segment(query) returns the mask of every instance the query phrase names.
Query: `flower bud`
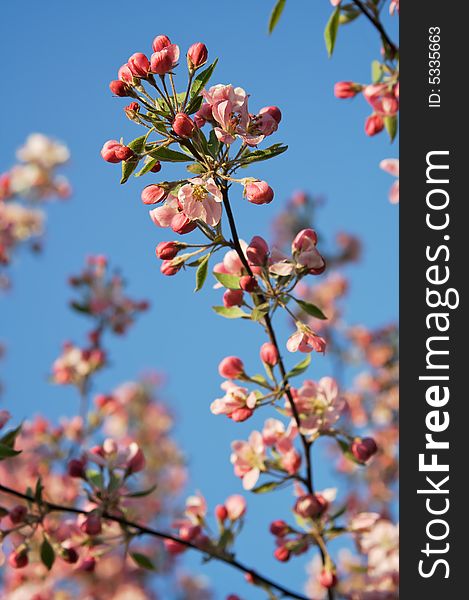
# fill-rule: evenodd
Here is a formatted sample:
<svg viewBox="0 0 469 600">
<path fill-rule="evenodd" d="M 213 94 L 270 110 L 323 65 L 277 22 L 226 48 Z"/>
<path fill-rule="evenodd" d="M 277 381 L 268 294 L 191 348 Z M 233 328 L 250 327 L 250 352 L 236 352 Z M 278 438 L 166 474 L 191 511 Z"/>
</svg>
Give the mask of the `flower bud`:
<svg viewBox="0 0 469 600">
<path fill-rule="evenodd" d="M 337 578 L 334 572 L 330 569 L 324 568 L 319 575 L 318 580 L 321 586 L 328 589 L 336 586 L 337 582 Z"/>
<path fill-rule="evenodd" d="M 278 363 L 279 358 L 279 354 L 277 349 L 275 345 L 269 342 L 266 342 L 261 346 L 260 353 L 261 360 L 266 364 L 272 367 Z"/>
<path fill-rule="evenodd" d="M 22 505 L 16 505 L 11 509 L 9 513 L 9 517 L 12 523 L 14 524 L 18 524 L 22 522 L 24 522 L 26 515 L 27 517 L 28 512 L 26 507 Z"/>
<path fill-rule="evenodd" d="M 96 560 L 93 556 L 88 556 L 83 559 L 80 564 L 80 570 L 86 572 L 92 572 L 95 570 L 96 564 Z"/>
<path fill-rule="evenodd" d="M 192 221 L 182 213 L 177 213 L 179 214 L 175 215 L 171 221 L 171 227 L 174 232 L 181 235 L 189 233 L 195 229 L 197 225 L 195 221 Z"/>
<path fill-rule="evenodd" d="M 249 292 L 252 292 L 258 288 L 258 284 L 256 278 L 248 275 L 244 276 L 242 276 L 239 281 L 240 286 L 242 290 Z"/>
<path fill-rule="evenodd" d="M 100 516 L 94 513 L 90 513 L 92 514 L 87 515 L 85 519 L 82 523 L 80 527 L 83 532 L 88 535 L 99 535 L 102 530 L 102 524 Z"/>
<path fill-rule="evenodd" d="M 271 187 L 264 181 L 256 181 L 247 183 L 244 189 L 244 194 L 248 200 L 248 201 L 257 205 L 267 204 L 273 201 L 274 193 Z"/>
<path fill-rule="evenodd" d="M 132 442 L 130 445 L 130 456 L 126 466 L 128 473 L 132 474 L 140 471 L 144 468 L 146 463 L 145 458 L 143 452 L 136 442 Z"/>
<path fill-rule="evenodd" d="M 134 120 L 138 112 L 139 112 L 140 106 L 137 102 L 131 102 L 129 105 L 124 108 L 125 113 L 127 117 L 131 120 Z"/>
<path fill-rule="evenodd" d="M 142 78 L 146 78 L 150 70 L 150 62 L 144 53 L 134 53 L 129 59 L 127 64 L 132 74 L 137 77 Z"/>
<path fill-rule="evenodd" d="M 243 422 L 250 418 L 253 414 L 253 410 L 247 407 L 242 407 L 234 410 L 229 416 L 233 421 L 238 422 Z"/>
<path fill-rule="evenodd" d="M 160 202 L 167 196 L 168 192 L 161 187 L 155 184 L 152 184 L 147 186 L 142 190 L 141 195 L 141 199 L 144 204 L 150 205 L 155 204 Z"/>
<path fill-rule="evenodd" d="M 68 462 L 67 468 L 68 476 L 75 478 L 80 478 L 85 479 L 86 477 L 85 468 L 85 464 L 83 460 L 73 459 Z"/>
<path fill-rule="evenodd" d="M 278 537 L 284 537 L 289 533 L 290 529 L 289 525 L 284 521 L 279 519 L 272 522 L 269 527 L 270 533 Z"/>
<path fill-rule="evenodd" d="M 304 229 L 299 232 L 294 239 L 292 243 L 292 252 L 300 252 L 309 250 L 311 247 L 316 245 L 318 240 L 317 235 L 315 231 L 311 229 Z"/>
<path fill-rule="evenodd" d="M 244 374 L 244 365 L 241 359 L 234 356 L 230 356 L 223 359 L 220 363 L 218 369 L 220 376 L 229 379 L 237 379 Z"/>
<path fill-rule="evenodd" d="M 104 160 L 111 163 L 118 163 L 122 160 L 116 156 L 116 149 L 122 146 L 118 141 L 114 140 L 108 140 L 103 146 L 101 150 L 101 155 Z"/>
<path fill-rule="evenodd" d="M 174 258 L 182 248 L 187 246 L 178 242 L 170 241 L 168 242 L 162 242 L 157 245 L 155 253 L 157 257 L 163 260 L 170 260 Z"/>
<path fill-rule="evenodd" d="M 171 45 L 171 42 L 168 36 L 164 35 L 159 35 L 154 38 L 152 45 L 153 52 L 157 52 L 161 50 L 166 47 Z"/>
<path fill-rule="evenodd" d="M 225 506 L 223 505 L 217 505 L 215 508 L 215 515 L 218 521 L 223 523 L 227 518 L 228 516 L 228 512 Z"/>
<path fill-rule="evenodd" d="M 151 172 L 156 173 L 160 171 L 161 169 L 161 165 L 160 161 L 156 161 L 156 162 L 150 170 Z"/>
<path fill-rule="evenodd" d="M 132 85 L 134 82 L 134 77 L 127 63 L 125 63 L 125 64 L 121 66 L 118 72 L 118 78 L 125 83 Z"/>
<path fill-rule="evenodd" d="M 163 75 L 171 71 L 177 63 L 179 59 L 179 46 L 172 44 L 170 44 L 154 52 L 151 57 L 151 71 L 156 74 Z"/>
<path fill-rule="evenodd" d="M 260 109 L 259 114 L 269 114 L 276 122 L 278 124 L 280 123 L 282 116 L 282 114 L 279 108 L 275 106 L 267 106 Z"/>
<path fill-rule="evenodd" d="M 172 555 L 176 555 L 181 553 L 185 551 L 187 548 L 186 546 L 174 540 L 169 539 L 165 539 L 164 541 L 164 545 L 168 553 Z"/>
<path fill-rule="evenodd" d="M 306 494 L 298 498 L 294 506 L 294 512 L 303 518 L 317 518 L 322 514 L 327 507 L 327 501 L 322 496 L 315 494 Z"/>
<path fill-rule="evenodd" d="M 343 81 L 341 82 L 337 82 L 334 87 L 334 93 L 335 97 L 342 99 L 350 98 L 354 97 L 357 93 L 361 92 L 364 87 L 359 84 L 348 81 Z"/>
<path fill-rule="evenodd" d="M 71 547 L 72 548 L 62 548 L 60 553 L 60 557 L 66 562 L 70 564 L 74 564 L 78 561 L 79 557 L 78 553 L 75 548 Z"/>
<path fill-rule="evenodd" d="M 369 136 L 373 136 L 381 132 L 384 128 L 384 122 L 382 117 L 377 114 L 373 114 L 366 119 L 365 126 L 365 133 Z"/>
<path fill-rule="evenodd" d="M 119 160 L 120 161 L 126 161 L 133 157 L 134 153 L 132 149 L 126 146 L 120 144 L 119 148 L 115 148 L 115 155 Z"/>
<path fill-rule="evenodd" d="M 267 243 L 262 237 L 258 236 L 254 236 L 251 241 L 246 251 L 246 254 L 250 265 L 259 266 L 263 266 L 266 262 L 269 250 Z"/>
<path fill-rule="evenodd" d="M 233 290 L 229 289 L 224 292 L 223 297 L 223 303 L 226 308 L 237 306 L 241 306 L 243 303 L 243 290 Z"/>
<path fill-rule="evenodd" d="M 109 85 L 110 91 L 116 96 L 122 97 L 126 97 L 131 95 L 131 90 L 130 86 L 126 83 L 120 80 L 112 80 Z"/>
<path fill-rule="evenodd" d="M 366 462 L 372 456 L 377 452 L 378 448 L 376 443 L 374 439 L 369 437 L 365 438 L 357 438 L 352 442 L 351 447 L 351 451 L 353 455 L 358 461 L 362 462 Z"/>
<path fill-rule="evenodd" d="M 23 568 L 28 565 L 29 560 L 27 550 L 25 547 L 20 550 L 15 550 L 9 555 L 8 562 L 11 567 L 15 569 L 19 569 Z"/>
<path fill-rule="evenodd" d="M 275 549 L 274 556 L 278 561 L 283 562 L 287 562 L 290 558 L 290 552 L 285 546 L 281 546 Z"/>
<path fill-rule="evenodd" d="M 235 494 L 227 498 L 225 502 L 225 508 L 227 509 L 228 517 L 231 521 L 235 521 L 241 518 L 246 512 L 247 508 L 246 501 L 244 497 L 238 494 Z"/>
<path fill-rule="evenodd" d="M 183 264 L 182 262 L 175 262 L 172 260 L 164 260 L 161 265 L 160 270 L 163 275 L 168 276 L 172 276 L 178 273 L 178 272 L 181 268 Z"/>
<path fill-rule="evenodd" d="M 206 47 L 203 43 L 198 42 L 192 45 L 189 49 L 187 55 L 187 62 L 189 71 L 193 71 L 197 69 L 203 65 L 207 62 L 208 55 L 208 51 Z"/>
<path fill-rule="evenodd" d="M 178 136 L 183 138 L 187 138 L 191 137 L 196 127 L 194 123 L 189 116 L 184 113 L 180 112 L 176 114 L 176 115 L 172 123 L 172 127 L 174 131 Z"/>
</svg>

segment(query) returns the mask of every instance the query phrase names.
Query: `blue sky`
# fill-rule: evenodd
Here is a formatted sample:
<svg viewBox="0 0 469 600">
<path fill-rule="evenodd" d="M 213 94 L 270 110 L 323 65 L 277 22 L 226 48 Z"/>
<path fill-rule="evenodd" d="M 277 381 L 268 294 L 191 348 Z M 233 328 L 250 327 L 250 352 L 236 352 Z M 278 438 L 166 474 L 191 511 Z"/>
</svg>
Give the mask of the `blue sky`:
<svg viewBox="0 0 469 600">
<path fill-rule="evenodd" d="M 272 0 L 239 0 L 235 5 L 212 1 L 168 3 L 131 4 L 122 0 L 72 3 L 51 0 L 3 6 L 0 33 L 5 58 L 0 118 L 2 141 L 0 172 L 12 164 L 14 152 L 30 132 L 42 132 L 68 143 L 73 158 L 66 172 L 75 190 L 69 203 L 50 206 L 44 255 L 39 258 L 23 254 L 13 267 L 14 291 L 1 299 L 1 337 L 9 349 L 0 371 L 7 388 L 5 403 L 18 420 L 39 411 L 52 417 L 77 412 L 77 401 L 72 392 L 48 385 L 47 374 L 64 338 L 82 341 L 88 324 L 68 310 L 67 275 L 80 271 L 85 255 L 104 252 L 126 274 L 133 296 L 151 299 L 152 311 L 142 317 L 127 337 L 111 343 L 112 369 L 98 378 L 103 392 L 151 367 L 168 374 L 167 399 L 179 419 L 177 436 L 188 456 L 191 474 L 190 490 L 201 489 L 211 505 L 242 489 L 229 464 L 230 440 L 245 437 L 262 419 L 238 425 L 209 413 L 209 404 L 219 393 L 218 361 L 227 354 L 239 354 L 254 370 L 262 335 L 253 325 L 222 320 L 209 307 L 219 302 L 219 293 L 208 287 L 194 296 L 193 271 L 170 279 L 160 276 L 153 246 L 169 236 L 153 226 L 139 198 L 143 180 L 135 179 L 120 187 L 119 168 L 103 162 L 98 153 L 105 140 L 123 136 L 127 142 L 140 134 L 140 129 L 123 116 L 124 100 L 112 98 L 107 85 L 133 51 L 150 52 L 153 36 L 164 32 L 185 51 L 194 41 L 205 41 L 211 58 L 221 57 L 212 83 L 234 83 L 249 91 L 253 110 L 272 103 L 282 108 L 283 122 L 273 141 L 287 142 L 290 151 L 272 161 L 261 163 L 246 174 L 268 180 L 277 195 L 271 206 L 258 207 L 233 199 L 241 236 L 249 240 L 253 234 L 269 235 L 269 223 L 293 190 L 304 189 L 327 196 L 328 202 L 319 217 L 318 228 L 330 235 L 344 229 L 362 237 L 365 249 L 362 264 L 353 268 L 348 320 L 374 326 L 397 318 L 398 209 L 386 200 L 392 178 L 377 168 L 380 160 L 397 154 L 384 135 L 369 140 L 363 133 L 363 121 L 369 111 L 363 100 L 339 101 L 331 93 L 336 80 L 369 81 L 371 61 L 379 54 L 377 34 L 363 21 L 340 30 L 334 59 L 328 60 L 321 34 L 331 10 L 328 0 L 288 1 L 284 15 L 273 37 L 265 33 Z M 278 579 L 300 590 L 304 579 L 304 560 L 280 566 L 272 560 L 270 534 L 259 535 L 273 518 L 288 517 L 289 497 L 281 493 L 252 499 L 246 529 L 239 543 L 239 557 L 266 572 L 274 570 Z M 212 579 L 217 599 L 235 591 L 249 600 L 264 597 L 226 567 L 210 564 L 201 568 Z M 319 456 L 316 478 L 319 489 L 332 483 Z M 316 357 L 308 376 L 316 378 L 326 374 L 327 362 Z M 199 570 L 199 557 L 188 555 L 187 564 Z M 286 339 L 288 327 L 279 321 L 280 338 Z M 181 167 L 164 167 L 169 179 Z"/>
</svg>

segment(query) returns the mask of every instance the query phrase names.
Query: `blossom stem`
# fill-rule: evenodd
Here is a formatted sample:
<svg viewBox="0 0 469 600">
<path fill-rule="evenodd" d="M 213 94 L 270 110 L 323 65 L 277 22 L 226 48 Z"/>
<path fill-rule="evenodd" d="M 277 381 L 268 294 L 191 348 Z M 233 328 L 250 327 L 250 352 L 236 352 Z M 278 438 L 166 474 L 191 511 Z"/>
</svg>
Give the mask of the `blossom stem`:
<svg viewBox="0 0 469 600">
<path fill-rule="evenodd" d="M 379 19 L 369 12 L 362 2 L 361 0 L 351 0 L 357 7 L 364 16 L 370 21 L 380 34 L 383 40 L 388 46 L 394 55 L 397 54 L 398 50 L 397 46 L 393 43 L 388 35 Z"/>
<path fill-rule="evenodd" d="M 257 572 L 230 556 L 219 553 L 216 549 L 204 548 L 199 547 L 191 542 L 146 526 L 134 522 L 107 512 L 103 512 L 102 517 L 107 520 L 115 522 L 126 528 L 130 528 L 136 530 L 139 535 L 148 535 L 156 538 L 170 540 L 177 543 L 212 557 L 241 571 L 253 578 L 255 582 L 261 583 L 274 589 L 285 597 L 297 600 L 308 600 L 306 596 L 295 592 L 257 573 Z M 51 512 L 62 512 L 80 515 L 87 515 L 88 511 L 79 508 L 61 505 L 50 502 L 42 501 L 41 506 Z M 38 500 L 34 497 L 0 484 L 0 492 L 10 495 L 28 502 L 32 504 L 39 505 Z"/>
</svg>

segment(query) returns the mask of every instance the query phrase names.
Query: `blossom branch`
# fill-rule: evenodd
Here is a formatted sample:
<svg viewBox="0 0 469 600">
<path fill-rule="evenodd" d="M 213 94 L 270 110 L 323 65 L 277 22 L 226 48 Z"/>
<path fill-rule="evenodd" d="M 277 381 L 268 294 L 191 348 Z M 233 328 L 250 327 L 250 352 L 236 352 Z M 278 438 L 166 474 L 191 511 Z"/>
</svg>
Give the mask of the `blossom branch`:
<svg viewBox="0 0 469 600">
<path fill-rule="evenodd" d="M 157 538 L 171 541 L 210 556 L 212 558 L 229 565 L 246 574 L 256 583 L 264 584 L 282 594 L 283 597 L 290 598 L 297 600 L 308 600 L 306 596 L 293 591 L 285 587 L 258 573 L 229 555 L 221 554 L 210 548 L 201 548 L 195 544 L 189 541 L 172 535 L 109 513 L 104 510 L 102 517 L 123 527 L 133 529 L 137 531 L 139 535 L 146 535 Z M 0 484 L 0 491 L 6 494 L 39 506 L 44 510 L 51 512 L 59 512 L 70 513 L 78 515 L 88 515 L 89 511 L 75 507 L 62 505 L 46 501 L 39 501 L 34 497 L 16 490 Z"/>
<path fill-rule="evenodd" d="M 394 56 L 398 51 L 398 47 L 392 42 L 390 38 L 379 19 L 369 12 L 364 5 L 361 0 L 351 0 L 357 7 L 364 16 L 370 21 L 380 34 L 383 40 L 388 46 L 393 54 Z"/>
</svg>

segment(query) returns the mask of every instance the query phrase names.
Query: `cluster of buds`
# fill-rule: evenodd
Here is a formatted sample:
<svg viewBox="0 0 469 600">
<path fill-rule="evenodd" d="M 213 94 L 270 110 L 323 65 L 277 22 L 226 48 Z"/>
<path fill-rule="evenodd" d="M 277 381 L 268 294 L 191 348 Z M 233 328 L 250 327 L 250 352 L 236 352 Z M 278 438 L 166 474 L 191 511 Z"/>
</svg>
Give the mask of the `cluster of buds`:
<svg viewBox="0 0 469 600">
<path fill-rule="evenodd" d="M 83 349 L 70 342 L 66 342 L 63 346 L 62 354 L 55 360 L 52 366 L 52 379 L 54 383 L 61 385 L 74 385 L 81 389 L 89 377 L 98 370 L 105 366 L 106 362 L 106 357 L 105 353 L 102 349 L 93 347 Z"/>
<path fill-rule="evenodd" d="M 80 312 L 90 315 L 96 322 L 96 327 L 91 337 L 96 346 L 98 342 L 98 338 L 106 329 L 118 334 L 124 334 L 133 323 L 135 316 L 148 309 L 148 302 L 133 300 L 124 294 L 124 279 L 117 273 L 109 275 L 108 260 L 103 256 L 92 256 L 87 259 L 87 263 L 83 271 L 78 275 L 70 277 L 69 284 L 81 293 L 81 298 L 71 301 L 71 307 Z"/>
</svg>

